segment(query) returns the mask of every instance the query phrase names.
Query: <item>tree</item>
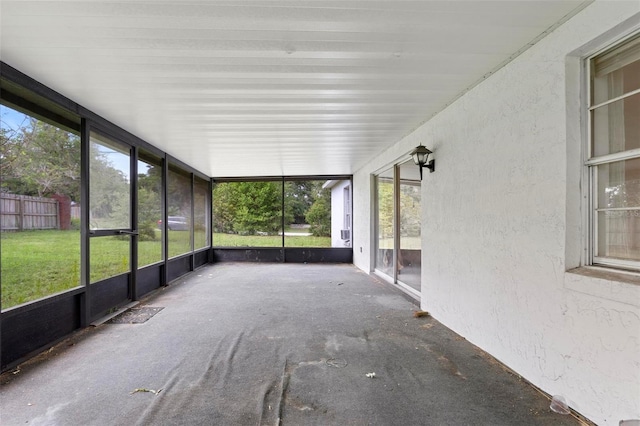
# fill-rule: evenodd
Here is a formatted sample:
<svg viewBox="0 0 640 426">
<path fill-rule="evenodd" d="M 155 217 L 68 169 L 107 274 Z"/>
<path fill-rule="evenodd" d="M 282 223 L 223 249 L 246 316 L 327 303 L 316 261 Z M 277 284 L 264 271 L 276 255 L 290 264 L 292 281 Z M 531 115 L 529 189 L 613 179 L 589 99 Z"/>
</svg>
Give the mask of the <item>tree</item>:
<svg viewBox="0 0 640 426">
<path fill-rule="evenodd" d="M 419 236 L 421 232 L 421 217 L 420 204 L 421 200 L 420 185 L 416 185 L 401 183 L 400 188 L 400 235 L 404 237 L 413 236 Z"/>
<path fill-rule="evenodd" d="M 281 210 L 282 194 L 281 187 L 279 182 L 238 182 L 238 206 L 233 227 L 234 231 L 243 235 L 253 235 L 260 232 L 272 235 L 278 233 L 281 229 Z"/>
<path fill-rule="evenodd" d="M 325 197 L 319 197 L 313 204 L 308 211 L 305 217 L 307 222 L 311 225 L 310 228 L 311 233 L 315 236 L 331 236 L 331 210 L 330 204 Z"/>
<path fill-rule="evenodd" d="M 276 234 L 281 230 L 281 212 L 282 194 L 280 182 L 229 182 L 216 184 L 213 191 L 214 232 L 237 233 L 245 235 L 253 235 L 257 233 Z"/>
<path fill-rule="evenodd" d="M 162 186 L 161 171 L 161 167 L 150 166 L 145 173 L 138 173 L 138 219 L 140 224 L 151 224 L 155 228 L 157 222 L 161 217 L 161 209 L 162 205 L 161 198 Z"/>
<path fill-rule="evenodd" d="M 161 202 L 159 193 L 144 187 L 138 188 L 138 228 L 140 236 L 140 240 L 147 241 L 156 239 L 155 230 L 157 226 L 157 222 L 161 216 Z"/>
<path fill-rule="evenodd" d="M 378 197 L 378 205 L 377 209 L 378 215 L 378 234 L 380 239 L 388 239 L 393 238 L 393 219 L 394 210 L 393 181 L 383 178 L 379 178 L 378 183 L 377 195 Z"/>
<path fill-rule="evenodd" d="M 22 193 L 22 192 L 11 190 L 20 182 L 15 179 L 14 173 L 15 164 L 21 153 L 21 141 L 18 136 L 18 132 L 21 127 L 16 129 L 12 128 L 0 117 L 0 166 L 1 188 L 3 192 L 7 192 Z M 24 116 L 25 121 L 29 117 Z"/>
<path fill-rule="evenodd" d="M 46 196 L 57 193 L 68 195 L 72 200 L 79 200 L 80 194 L 80 138 L 76 135 L 44 122 L 25 115 L 24 122 L 16 129 L 10 129 L 3 121 L 2 132 L 0 136 L 2 144 L 0 153 L 2 180 L 2 190 L 23 195 Z"/>
<path fill-rule="evenodd" d="M 233 226 L 237 208 L 239 192 L 237 190 L 237 183 L 233 182 L 228 183 L 219 183 L 214 185 L 212 197 L 213 211 L 214 218 L 213 221 L 213 226 L 214 232 L 227 233 L 233 233 L 234 231 Z"/>
<path fill-rule="evenodd" d="M 285 224 L 288 225 L 292 223 L 297 224 L 302 224 L 306 223 L 305 215 L 315 201 L 321 188 L 322 183 L 318 181 L 287 181 L 285 184 L 285 207 L 286 217 Z"/>
<path fill-rule="evenodd" d="M 131 190 L 129 178 L 125 173 L 114 166 L 108 155 L 114 152 L 107 150 L 101 151 L 102 144 L 90 143 L 90 163 L 89 167 L 90 175 L 90 215 L 93 227 L 105 228 L 113 228 L 128 227 L 130 222 L 130 206 Z"/>
<path fill-rule="evenodd" d="M 189 176 L 174 170 L 170 169 L 168 175 L 168 196 L 167 203 L 168 215 L 179 216 L 185 216 L 190 222 L 191 216 L 191 179 Z"/>
</svg>

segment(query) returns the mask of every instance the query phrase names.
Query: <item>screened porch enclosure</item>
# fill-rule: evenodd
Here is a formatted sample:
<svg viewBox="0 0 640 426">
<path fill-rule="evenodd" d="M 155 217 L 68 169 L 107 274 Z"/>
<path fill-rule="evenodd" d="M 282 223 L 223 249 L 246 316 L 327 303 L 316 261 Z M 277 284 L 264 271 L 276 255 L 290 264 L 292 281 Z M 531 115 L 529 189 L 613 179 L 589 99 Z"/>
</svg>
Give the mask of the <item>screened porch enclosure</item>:
<svg viewBox="0 0 640 426">
<path fill-rule="evenodd" d="M 350 246 L 345 247 L 344 242 L 347 238 L 340 234 L 341 229 L 334 226 L 337 222 L 350 224 L 350 213 L 345 217 L 332 215 L 337 203 L 343 211 L 345 204 L 342 199 L 336 201 L 331 189 L 325 187 L 327 183 L 335 180 L 351 182 L 351 176 L 298 177 L 238 179 L 214 179 L 213 198 L 213 246 L 214 260 L 273 262 L 315 262 L 352 263 L 352 251 Z M 351 204 L 345 206 L 351 212 Z"/>
<path fill-rule="evenodd" d="M 1 163 L 2 217 L 0 253 L 1 259 L 0 368 L 5 371 L 79 329 L 125 309 L 149 293 L 211 262 L 242 261 L 303 263 L 308 262 L 352 262 L 351 247 L 332 247 L 331 191 L 322 187 L 328 179 L 337 178 L 350 182 L 351 176 L 275 177 L 259 180 L 216 180 L 196 170 L 3 63 L 2 69 L 0 107 L 2 140 Z"/>
</svg>

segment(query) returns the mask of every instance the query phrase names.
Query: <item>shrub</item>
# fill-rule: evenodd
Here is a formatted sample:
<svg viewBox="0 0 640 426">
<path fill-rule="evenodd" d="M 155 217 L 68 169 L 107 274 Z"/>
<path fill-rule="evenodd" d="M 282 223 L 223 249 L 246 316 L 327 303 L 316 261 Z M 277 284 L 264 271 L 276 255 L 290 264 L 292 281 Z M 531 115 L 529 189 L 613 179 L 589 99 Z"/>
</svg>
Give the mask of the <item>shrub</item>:
<svg viewBox="0 0 640 426">
<path fill-rule="evenodd" d="M 151 241 L 156 239 L 156 226 L 154 222 L 147 221 L 140 225 L 139 230 L 139 241 Z"/>
<path fill-rule="evenodd" d="M 322 237 L 331 236 L 331 215 L 329 203 L 323 198 L 318 198 L 307 212 L 306 217 L 307 222 L 310 224 L 310 231 L 315 236 Z"/>
</svg>

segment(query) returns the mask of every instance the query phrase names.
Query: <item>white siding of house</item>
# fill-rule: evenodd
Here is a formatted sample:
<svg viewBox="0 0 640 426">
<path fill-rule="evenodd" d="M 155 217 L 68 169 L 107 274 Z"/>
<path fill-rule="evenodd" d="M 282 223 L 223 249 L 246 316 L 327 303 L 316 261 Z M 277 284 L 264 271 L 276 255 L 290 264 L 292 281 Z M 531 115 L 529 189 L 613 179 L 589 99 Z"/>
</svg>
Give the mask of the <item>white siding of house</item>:
<svg viewBox="0 0 640 426">
<path fill-rule="evenodd" d="M 583 216 L 581 208 L 582 135 L 580 110 L 581 100 L 581 58 L 612 42 L 640 25 L 640 1 L 597 1 L 397 143 L 357 171 L 354 177 L 354 264 L 366 271 L 372 270 L 371 173 L 397 161 L 421 143 L 433 150 L 437 165 L 435 174 L 426 173 L 423 180 L 422 283 L 422 307 L 444 324 L 488 352 L 547 393 L 565 395 L 572 408 L 601 425 L 617 425 L 620 419 L 640 418 L 640 285 L 566 272 L 580 265 L 584 241 Z"/>
<path fill-rule="evenodd" d="M 348 186 L 351 192 L 351 181 L 343 180 L 335 184 L 331 189 L 331 222 L 332 226 L 331 233 L 332 247 L 349 247 L 351 240 L 347 241 L 341 239 L 341 230 L 345 229 L 345 216 L 344 193 L 344 189 Z M 352 199 L 353 199 L 352 193 L 350 192 Z"/>
</svg>

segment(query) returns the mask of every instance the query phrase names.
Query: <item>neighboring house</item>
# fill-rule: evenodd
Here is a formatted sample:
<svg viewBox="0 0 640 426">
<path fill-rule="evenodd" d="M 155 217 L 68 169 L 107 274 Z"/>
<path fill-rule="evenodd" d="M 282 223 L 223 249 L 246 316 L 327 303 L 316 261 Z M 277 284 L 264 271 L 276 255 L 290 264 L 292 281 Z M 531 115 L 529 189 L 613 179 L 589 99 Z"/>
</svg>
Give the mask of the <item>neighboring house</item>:
<svg viewBox="0 0 640 426">
<path fill-rule="evenodd" d="M 328 180 L 321 188 L 331 190 L 331 235 L 332 247 L 351 247 L 352 217 L 352 209 L 351 180 Z"/>
</svg>

